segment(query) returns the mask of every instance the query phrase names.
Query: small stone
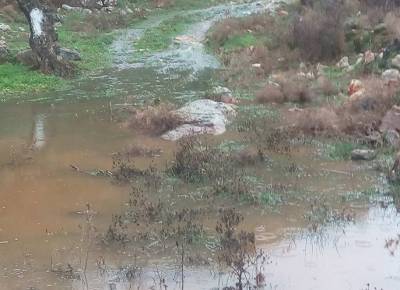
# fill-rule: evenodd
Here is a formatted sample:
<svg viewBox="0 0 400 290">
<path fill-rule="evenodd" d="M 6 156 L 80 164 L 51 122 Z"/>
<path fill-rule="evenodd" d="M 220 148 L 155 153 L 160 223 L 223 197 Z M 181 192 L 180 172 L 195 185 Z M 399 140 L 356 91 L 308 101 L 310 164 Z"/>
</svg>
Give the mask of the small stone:
<svg viewBox="0 0 400 290">
<path fill-rule="evenodd" d="M 338 67 L 344 69 L 348 68 L 350 66 L 349 62 L 349 58 L 346 56 L 342 58 L 336 65 Z"/>
<path fill-rule="evenodd" d="M 376 153 L 374 150 L 366 149 L 356 149 L 351 152 L 351 159 L 355 161 L 362 160 L 368 160 L 366 161 L 372 160 L 376 157 Z"/>
<path fill-rule="evenodd" d="M 11 30 L 11 27 L 9 25 L 2 23 L 0 23 L 0 31 L 3 32 L 7 32 Z"/>
</svg>

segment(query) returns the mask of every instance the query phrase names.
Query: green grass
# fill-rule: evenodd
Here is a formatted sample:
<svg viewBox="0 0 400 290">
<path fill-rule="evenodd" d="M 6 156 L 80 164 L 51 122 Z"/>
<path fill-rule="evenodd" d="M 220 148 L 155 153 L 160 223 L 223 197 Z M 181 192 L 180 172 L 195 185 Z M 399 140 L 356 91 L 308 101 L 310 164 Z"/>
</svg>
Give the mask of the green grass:
<svg viewBox="0 0 400 290">
<path fill-rule="evenodd" d="M 63 29 L 59 29 L 58 33 L 59 35 L 59 40 L 62 46 L 79 51 L 82 57 L 82 61 L 75 62 L 79 68 L 89 71 L 97 70 L 111 65 L 112 59 L 110 55 L 109 48 L 113 41 L 114 37 L 112 33 L 108 33 L 102 34 L 98 33 L 92 34 L 73 32 Z"/>
<path fill-rule="evenodd" d="M 194 20 L 187 16 L 176 16 L 162 22 L 159 26 L 152 28 L 148 29 L 140 39 L 139 41 L 135 43 L 135 48 L 141 51 L 159 51 L 168 48 L 172 42 L 175 37 L 183 33 L 189 24 Z"/>
<path fill-rule="evenodd" d="M 63 84 L 63 80 L 53 76 L 42 74 L 38 72 L 29 70 L 28 68 L 22 65 L 8 63 L 0 65 L 0 101 L 4 102 L 11 98 L 13 98 L 20 94 L 24 92 L 29 92 L 30 94 L 44 90 L 53 89 Z"/>
<path fill-rule="evenodd" d="M 246 48 L 252 46 L 254 46 L 258 41 L 256 37 L 252 34 L 250 33 L 246 33 L 241 35 L 236 35 L 232 37 L 231 37 L 224 43 L 223 48 L 227 51 L 232 51 L 238 49 Z"/>
</svg>

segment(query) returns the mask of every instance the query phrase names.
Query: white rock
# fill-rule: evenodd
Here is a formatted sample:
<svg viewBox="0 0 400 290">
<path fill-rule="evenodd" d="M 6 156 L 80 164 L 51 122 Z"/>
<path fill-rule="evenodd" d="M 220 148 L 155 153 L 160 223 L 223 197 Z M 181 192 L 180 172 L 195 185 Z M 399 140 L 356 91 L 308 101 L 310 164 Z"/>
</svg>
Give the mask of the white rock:
<svg viewBox="0 0 400 290">
<path fill-rule="evenodd" d="M 336 65 L 337 67 L 342 68 L 348 68 L 350 66 L 349 62 L 349 58 L 346 56 L 342 58 Z"/>
<path fill-rule="evenodd" d="M 207 134 L 218 135 L 224 133 L 226 130 L 226 125 L 229 123 L 230 117 L 237 115 L 235 110 L 236 106 L 231 104 L 227 104 L 206 99 L 202 99 L 189 103 L 174 112 L 185 121 L 185 124 L 168 132 L 160 137 L 166 140 L 175 141 L 187 136 L 202 134 Z"/>
</svg>

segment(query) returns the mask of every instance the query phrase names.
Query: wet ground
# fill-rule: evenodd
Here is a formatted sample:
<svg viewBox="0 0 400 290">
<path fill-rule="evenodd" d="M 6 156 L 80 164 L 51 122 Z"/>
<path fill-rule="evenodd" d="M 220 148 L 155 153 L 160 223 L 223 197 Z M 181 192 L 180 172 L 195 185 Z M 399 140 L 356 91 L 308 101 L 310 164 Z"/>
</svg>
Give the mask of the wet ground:
<svg viewBox="0 0 400 290">
<path fill-rule="evenodd" d="M 19 104 L 1 104 L 0 109 L 0 262 L 0 290 L 36 289 L 85 289 L 81 282 L 63 278 L 49 270 L 63 260 L 83 259 L 79 250 L 84 212 L 88 202 L 95 211 L 95 225 L 99 233 L 105 232 L 110 223 L 112 215 L 119 211 L 128 198 L 129 186 L 112 183 L 108 178 L 90 176 L 76 172 L 71 165 L 86 169 L 110 169 L 112 165 L 112 154 L 136 143 L 148 148 L 162 149 L 162 155 L 155 160 L 162 165 L 169 159 L 176 145 L 126 128 L 114 120 L 113 109 L 128 101 L 138 104 L 159 99 L 181 104 L 189 100 L 201 97 L 212 87 L 214 75 L 220 67 L 217 59 L 207 53 L 202 42 L 212 22 L 229 15 L 240 16 L 273 7 L 263 2 L 255 4 L 230 5 L 194 12 L 202 21 L 189 27 L 187 33 L 191 40 L 176 43 L 165 51 L 132 57 L 135 53 L 132 43 L 141 36 L 145 30 L 160 23 L 151 18 L 134 29 L 123 31 L 112 47 L 116 66 L 84 81 L 77 81 L 72 89 L 32 97 L 32 101 Z M 276 211 L 243 206 L 246 230 L 255 232 L 257 246 L 266 250 L 272 262 L 264 268 L 268 289 L 306 290 L 315 289 L 400 289 L 400 256 L 391 254 L 385 247 L 386 240 L 398 236 L 400 219 L 392 206 L 382 208 L 380 203 L 375 201 L 351 202 L 346 203 L 356 212 L 355 222 L 340 228 L 328 225 L 322 237 L 302 235 L 305 224 L 303 217 L 308 200 L 308 196 L 283 205 Z M 378 183 L 378 174 L 359 163 L 331 161 L 319 158 L 312 149 L 298 150 L 291 158 L 303 168 L 299 177 L 283 174 L 287 161 L 279 155 L 271 157 L 277 165 L 273 171 L 261 167 L 256 170 L 267 182 L 290 184 L 294 190 L 321 193 L 329 197 L 343 196 L 369 189 Z M 114 251 L 95 246 L 89 255 L 87 276 L 90 289 L 137 289 L 122 280 L 110 286 L 118 268 L 133 263 L 135 253 L 119 249 Z M 156 256 L 148 257 L 139 283 L 140 289 L 148 289 L 154 278 L 154 266 L 158 265 L 166 274 L 168 289 L 179 289 L 173 260 Z M 213 275 L 208 268 L 191 267 L 186 270 L 186 289 L 208 289 L 229 284 L 229 277 Z M 96 261 L 100 256 L 107 260 L 108 275 L 99 275 Z M 152 160 L 146 158 L 138 160 L 138 166 L 145 166 Z M 218 138 L 222 140 L 229 137 L 229 133 Z"/>
</svg>

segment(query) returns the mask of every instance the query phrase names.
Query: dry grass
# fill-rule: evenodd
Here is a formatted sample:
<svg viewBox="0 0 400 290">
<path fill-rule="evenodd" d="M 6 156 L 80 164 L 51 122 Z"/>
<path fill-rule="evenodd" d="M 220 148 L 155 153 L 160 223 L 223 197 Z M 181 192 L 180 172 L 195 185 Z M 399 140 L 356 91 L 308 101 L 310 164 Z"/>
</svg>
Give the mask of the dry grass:
<svg viewBox="0 0 400 290">
<path fill-rule="evenodd" d="M 175 107 L 169 104 L 161 104 L 157 106 L 149 106 L 144 109 L 134 111 L 133 115 L 129 121 L 128 120 L 128 125 L 130 128 L 142 130 L 151 134 L 155 135 L 159 135 L 177 127 L 183 123 L 182 118 L 177 115 L 174 111 Z"/>
</svg>

